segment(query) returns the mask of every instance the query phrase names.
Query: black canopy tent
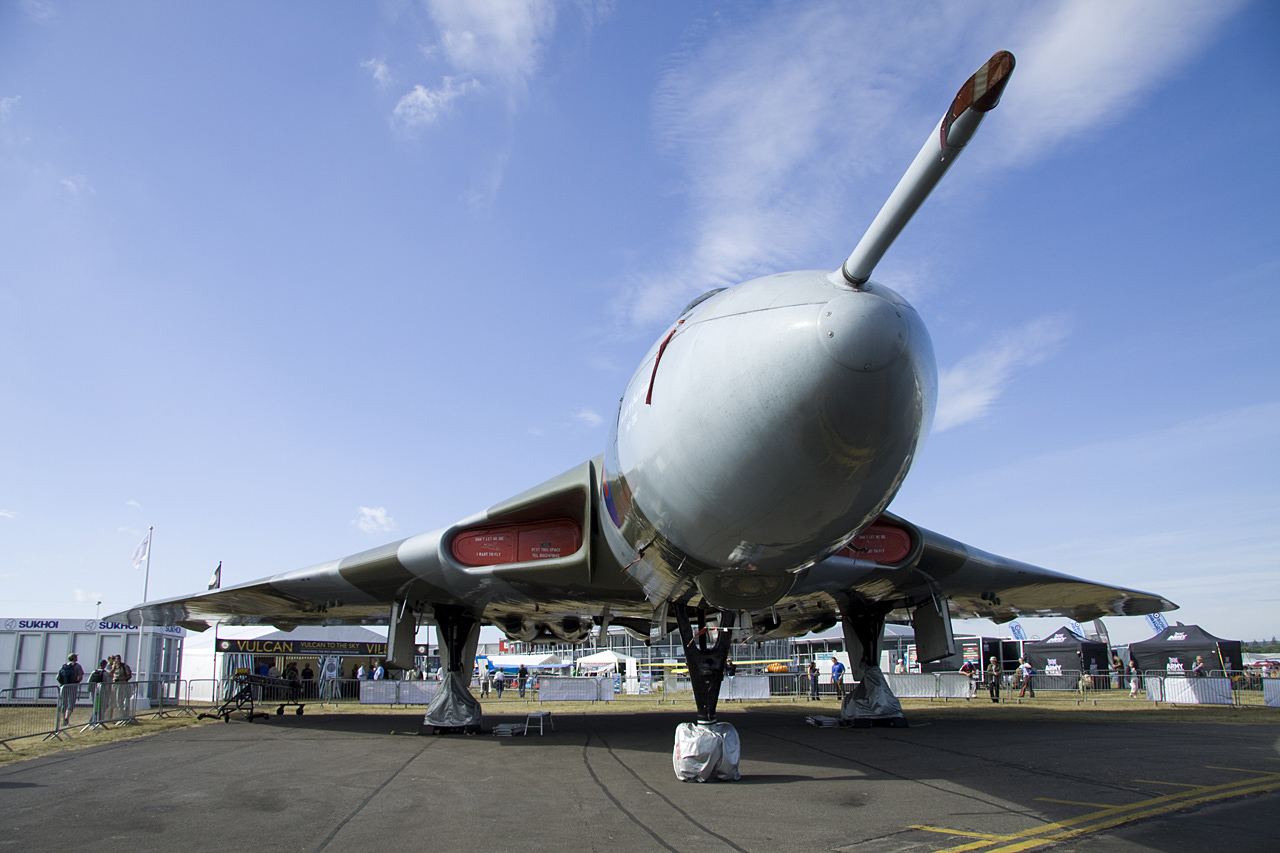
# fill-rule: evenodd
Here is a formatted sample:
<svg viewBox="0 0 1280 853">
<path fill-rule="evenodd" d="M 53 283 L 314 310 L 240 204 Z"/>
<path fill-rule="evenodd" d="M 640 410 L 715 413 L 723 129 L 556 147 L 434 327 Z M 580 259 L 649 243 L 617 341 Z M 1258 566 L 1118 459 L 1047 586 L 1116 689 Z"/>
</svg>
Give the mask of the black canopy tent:
<svg viewBox="0 0 1280 853">
<path fill-rule="evenodd" d="M 1083 639 L 1077 636 L 1065 626 L 1042 641 L 1024 643 L 1023 652 L 1034 671 L 1036 686 L 1045 689 L 1075 689 L 1082 674 L 1107 675 L 1110 670 L 1109 648 L 1106 643 Z M 1102 686 L 1103 679 L 1097 679 L 1097 686 Z"/>
<path fill-rule="evenodd" d="M 1222 670 L 1239 673 L 1243 668 L 1241 641 L 1223 639 L 1213 636 L 1197 626 L 1176 625 L 1167 628 L 1151 639 L 1131 644 L 1129 648 L 1131 658 L 1142 672 L 1157 671 L 1166 671 L 1173 675 L 1182 672 L 1190 673 L 1194 666 L 1196 656 L 1202 656 L 1207 671 L 1221 674 Z"/>
</svg>

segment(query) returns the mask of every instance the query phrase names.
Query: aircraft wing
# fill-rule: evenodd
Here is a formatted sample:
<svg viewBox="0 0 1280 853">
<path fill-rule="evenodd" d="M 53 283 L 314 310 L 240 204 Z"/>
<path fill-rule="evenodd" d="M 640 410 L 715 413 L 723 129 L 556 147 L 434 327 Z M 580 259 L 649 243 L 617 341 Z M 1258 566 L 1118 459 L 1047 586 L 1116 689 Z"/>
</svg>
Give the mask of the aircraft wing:
<svg viewBox="0 0 1280 853">
<path fill-rule="evenodd" d="M 814 567 L 792 592 L 802 597 L 811 589 L 838 599 L 852 595 L 898 610 L 895 616 L 902 621 L 911 607 L 931 597 L 948 602 L 951 616 L 961 618 L 986 618 L 1000 624 L 1021 617 L 1065 616 L 1081 622 L 1109 616 L 1134 616 L 1176 609 L 1177 605 L 1159 595 L 1095 582 L 992 554 L 913 524 L 888 512 L 840 553 Z M 902 543 L 898 554 L 877 549 L 877 540 L 896 534 Z"/>
<path fill-rule="evenodd" d="M 598 541 L 600 460 L 599 456 L 539 486 L 456 524 L 340 559 L 227 588 L 144 604 L 108 618 L 132 623 L 175 624 L 201 632 L 216 622 L 231 625 L 272 625 L 286 630 L 298 625 L 385 625 L 408 603 L 429 619 L 431 605 L 463 605 L 515 638 L 547 637 L 584 639 L 589 629 L 609 622 L 646 633 L 656 608 Z M 1064 616 L 1083 622 L 1106 616 L 1143 615 L 1177 607 L 1159 595 L 1098 583 L 991 554 L 886 513 L 839 553 L 798 574 L 790 594 L 752 621 L 774 623 L 764 636 L 793 636 L 835 625 L 838 612 L 856 598 L 892 611 L 894 621 L 906 621 L 912 608 L 933 597 L 948 601 L 952 616 L 1006 622 L 1019 617 Z M 588 532 L 550 554 L 517 553 L 521 536 L 531 532 L 543 539 L 566 527 Z M 507 556 L 485 557 L 470 547 L 501 536 L 515 542 Z"/>
</svg>

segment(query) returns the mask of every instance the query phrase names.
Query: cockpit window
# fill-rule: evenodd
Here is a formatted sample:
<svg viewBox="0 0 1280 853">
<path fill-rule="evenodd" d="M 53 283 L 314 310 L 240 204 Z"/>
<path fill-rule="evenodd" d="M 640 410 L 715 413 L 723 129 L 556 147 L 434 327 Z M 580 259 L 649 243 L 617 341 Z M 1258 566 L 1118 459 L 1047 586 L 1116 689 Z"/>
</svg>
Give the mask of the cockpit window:
<svg viewBox="0 0 1280 853">
<path fill-rule="evenodd" d="M 679 317 L 685 316 L 696 307 L 705 301 L 728 288 L 716 288 L 705 293 L 691 301 L 680 313 Z"/>
</svg>

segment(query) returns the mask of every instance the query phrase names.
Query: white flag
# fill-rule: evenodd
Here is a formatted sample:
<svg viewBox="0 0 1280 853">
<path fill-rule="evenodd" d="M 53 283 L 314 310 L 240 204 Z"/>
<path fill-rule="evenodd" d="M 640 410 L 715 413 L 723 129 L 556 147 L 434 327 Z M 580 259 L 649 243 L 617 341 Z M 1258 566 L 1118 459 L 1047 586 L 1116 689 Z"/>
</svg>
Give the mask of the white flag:
<svg viewBox="0 0 1280 853">
<path fill-rule="evenodd" d="M 149 550 L 150 532 L 137 547 L 133 555 L 133 567 L 136 569 L 142 566 L 147 559 Z"/>
<path fill-rule="evenodd" d="M 212 590 L 220 588 L 222 562 L 220 561 L 217 567 L 209 580 L 208 589 Z"/>
</svg>

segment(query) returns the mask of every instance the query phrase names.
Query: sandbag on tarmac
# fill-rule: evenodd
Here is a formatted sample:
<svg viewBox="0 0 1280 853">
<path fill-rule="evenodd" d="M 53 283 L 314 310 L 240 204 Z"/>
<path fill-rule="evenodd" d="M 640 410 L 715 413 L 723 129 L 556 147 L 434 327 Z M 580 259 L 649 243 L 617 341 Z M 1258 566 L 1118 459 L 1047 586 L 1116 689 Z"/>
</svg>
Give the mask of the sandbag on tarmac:
<svg viewBox="0 0 1280 853">
<path fill-rule="evenodd" d="M 678 778 L 682 781 L 735 781 L 741 778 L 739 771 L 740 751 L 740 740 L 735 728 L 729 723 L 718 722 L 710 724 L 684 723 L 677 726 L 673 756 L 673 767 Z"/>
</svg>

